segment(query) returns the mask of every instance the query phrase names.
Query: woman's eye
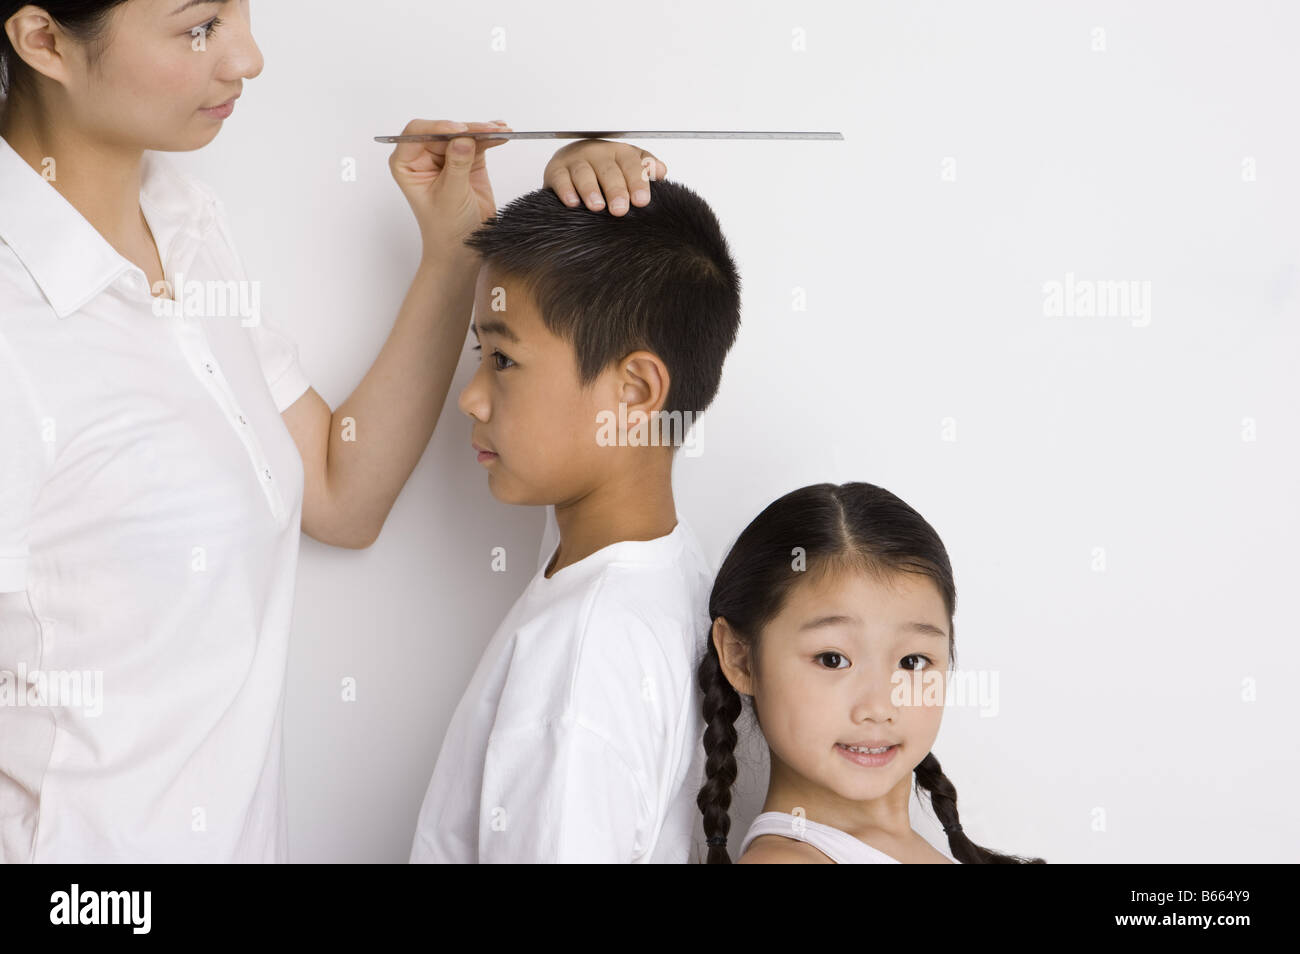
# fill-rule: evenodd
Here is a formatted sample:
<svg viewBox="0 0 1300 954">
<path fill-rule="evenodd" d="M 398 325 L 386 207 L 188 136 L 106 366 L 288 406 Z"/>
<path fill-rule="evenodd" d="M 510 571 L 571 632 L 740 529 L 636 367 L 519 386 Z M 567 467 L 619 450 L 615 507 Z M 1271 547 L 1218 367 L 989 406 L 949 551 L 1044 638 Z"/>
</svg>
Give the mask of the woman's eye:
<svg viewBox="0 0 1300 954">
<path fill-rule="evenodd" d="M 201 33 L 206 37 L 210 37 L 215 33 L 216 29 L 222 22 L 220 16 L 216 16 L 204 24 L 191 30 L 191 36 L 197 36 Z"/>
<path fill-rule="evenodd" d="M 849 662 L 846 657 L 836 652 L 830 651 L 818 654 L 816 658 L 824 660 L 831 660 L 834 662 L 827 668 L 836 669 L 848 668 Z M 838 665 L 842 661 L 844 665 Z"/>
<path fill-rule="evenodd" d="M 933 665 L 933 661 L 921 654 L 910 654 L 902 658 L 900 662 L 905 669 L 914 670 L 926 669 Z M 908 660 L 919 660 L 923 665 L 919 664 L 907 665 Z"/>
</svg>

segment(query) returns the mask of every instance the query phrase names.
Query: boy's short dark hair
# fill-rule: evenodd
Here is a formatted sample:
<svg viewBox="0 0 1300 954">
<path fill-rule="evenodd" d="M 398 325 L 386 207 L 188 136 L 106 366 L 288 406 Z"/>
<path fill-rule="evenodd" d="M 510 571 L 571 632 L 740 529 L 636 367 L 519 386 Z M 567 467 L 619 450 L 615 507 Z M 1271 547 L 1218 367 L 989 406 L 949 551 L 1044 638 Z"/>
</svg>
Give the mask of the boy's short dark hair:
<svg viewBox="0 0 1300 954">
<path fill-rule="evenodd" d="M 640 348 L 651 351 L 665 362 L 671 381 L 662 410 L 701 413 L 717 393 L 724 360 L 736 337 L 740 319 L 740 278 L 716 217 L 702 198 L 679 182 L 650 181 L 651 200 L 644 208 L 632 205 L 622 217 L 581 207 L 567 208 L 551 188 L 539 189 L 514 199 L 465 240 L 501 275 L 519 281 L 530 293 L 548 330 L 573 344 L 581 386 L 587 387 L 613 362 Z"/>
</svg>

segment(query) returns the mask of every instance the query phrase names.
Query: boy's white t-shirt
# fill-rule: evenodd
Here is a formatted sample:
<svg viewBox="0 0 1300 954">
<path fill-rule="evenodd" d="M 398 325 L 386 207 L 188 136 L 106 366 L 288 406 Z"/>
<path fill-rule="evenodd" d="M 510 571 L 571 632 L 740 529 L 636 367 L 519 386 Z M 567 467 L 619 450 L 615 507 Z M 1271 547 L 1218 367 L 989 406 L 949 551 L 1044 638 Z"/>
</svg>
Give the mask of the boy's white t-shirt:
<svg viewBox="0 0 1300 954">
<path fill-rule="evenodd" d="M 708 599 L 713 574 L 693 532 L 680 517 L 672 532 L 654 540 L 616 542 L 545 578 L 549 553 L 492 638 L 450 722 L 419 816 L 410 861 L 466 863 L 630 862 L 679 863 L 701 861 L 703 833 L 696 797 L 703 780 L 703 721 L 695 674 L 709 634 Z"/>
</svg>

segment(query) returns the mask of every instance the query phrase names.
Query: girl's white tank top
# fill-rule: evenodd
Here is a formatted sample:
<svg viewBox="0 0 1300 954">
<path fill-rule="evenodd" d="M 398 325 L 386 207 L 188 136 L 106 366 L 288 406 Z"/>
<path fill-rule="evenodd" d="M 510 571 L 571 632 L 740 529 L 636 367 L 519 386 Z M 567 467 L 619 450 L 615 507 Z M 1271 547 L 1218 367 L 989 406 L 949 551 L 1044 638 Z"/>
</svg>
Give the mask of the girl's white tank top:
<svg viewBox="0 0 1300 954">
<path fill-rule="evenodd" d="M 761 813 L 754 819 L 740 847 L 740 854 L 744 854 L 751 842 L 760 835 L 773 834 L 795 839 L 811 845 L 837 863 L 896 864 L 900 862 L 849 834 L 834 827 L 788 813 L 774 811 Z"/>
</svg>

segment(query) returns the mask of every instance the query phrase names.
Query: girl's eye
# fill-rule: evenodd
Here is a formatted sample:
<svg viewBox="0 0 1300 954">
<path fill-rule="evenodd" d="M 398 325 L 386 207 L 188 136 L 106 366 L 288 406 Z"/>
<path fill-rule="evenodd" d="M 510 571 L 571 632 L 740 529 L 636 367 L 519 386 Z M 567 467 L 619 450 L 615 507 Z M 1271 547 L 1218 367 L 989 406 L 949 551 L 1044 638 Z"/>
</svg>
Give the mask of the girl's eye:
<svg viewBox="0 0 1300 954">
<path fill-rule="evenodd" d="M 904 665 L 903 668 L 911 670 L 925 669 L 934 665 L 933 661 L 921 654 L 910 654 L 902 658 L 900 662 L 905 664 L 909 660 L 916 660 L 923 661 L 924 665 L 912 664 L 914 665 Z"/>
<path fill-rule="evenodd" d="M 835 664 L 831 665 L 827 668 L 836 669 L 848 668 L 849 662 L 846 657 L 839 653 L 833 651 L 829 651 L 818 654 L 815 658 L 820 659 L 828 659 L 833 660 Z M 843 662 L 843 666 L 837 664 Z"/>
<path fill-rule="evenodd" d="M 191 31 L 191 35 L 196 36 L 201 32 L 207 37 L 211 37 L 215 33 L 216 29 L 222 22 L 220 16 L 216 16 L 201 26 L 195 28 Z"/>
<path fill-rule="evenodd" d="M 492 357 L 499 359 L 496 366 L 498 371 L 505 370 L 516 363 L 498 350 L 492 351 Z M 472 350 L 481 351 L 481 345 L 475 345 Z M 509 363 L 502 367 L 501 359 Z"/>
</svg>

